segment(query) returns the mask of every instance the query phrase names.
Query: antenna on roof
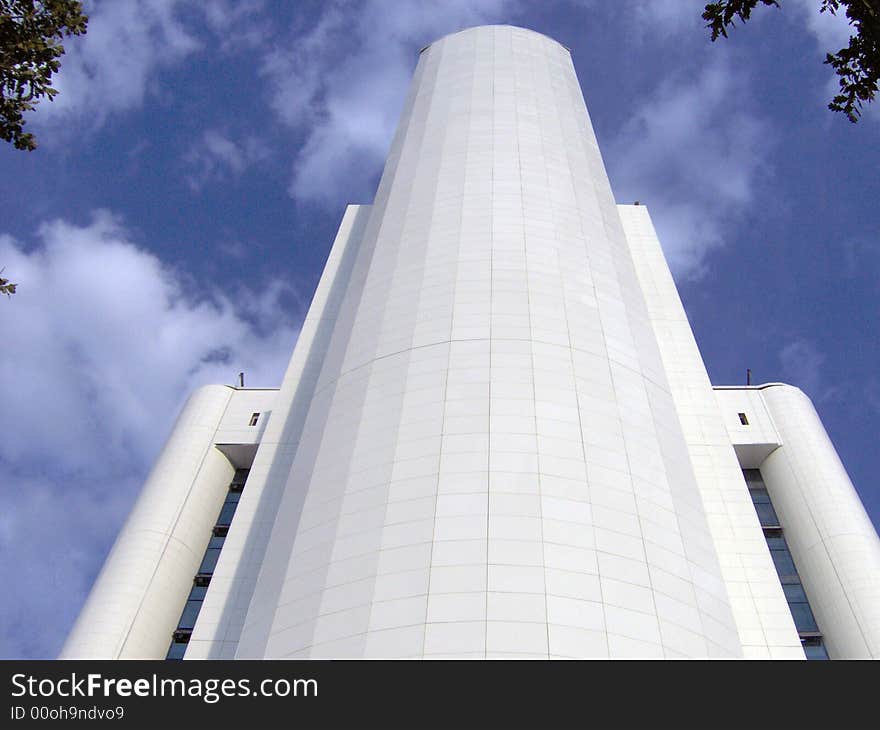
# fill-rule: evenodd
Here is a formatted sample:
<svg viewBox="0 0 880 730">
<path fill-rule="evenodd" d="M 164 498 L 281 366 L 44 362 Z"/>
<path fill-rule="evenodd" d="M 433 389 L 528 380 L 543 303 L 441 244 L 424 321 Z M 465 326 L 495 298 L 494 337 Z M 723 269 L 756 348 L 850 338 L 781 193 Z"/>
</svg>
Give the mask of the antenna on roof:
<svg viewBox="0 0 880 730">
<path fill-rule="evenodd" d="M 751 385 L 751 369 L 748 369 L 747 367 L 747 385 Z"/>
<path fill-rule="evenodd" d="M 244 388 L 244 372 L 240 372 L 239 375 L 239 387 Z"/>
</svg>

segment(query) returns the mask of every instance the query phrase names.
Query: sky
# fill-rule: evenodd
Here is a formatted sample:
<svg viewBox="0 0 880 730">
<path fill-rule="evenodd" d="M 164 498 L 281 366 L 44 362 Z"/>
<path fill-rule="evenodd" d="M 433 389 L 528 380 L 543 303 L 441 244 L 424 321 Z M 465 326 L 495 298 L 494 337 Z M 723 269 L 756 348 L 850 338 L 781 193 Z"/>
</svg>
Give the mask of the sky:
<svg viewBox="0 0 880 730">
<path fill-rule="evenodd" d="M 248 386 L 278 386 L 346 203 L 371 203 L 420 48 L 447 33 L 483 23 L 508 23 L 544 33 L 570 47 L 616 198 L 649 206 L 714 384 L 743 384 L 749 367 L 755 383 L 786 381 L 810 394 L 872 519 L 880 526 L 880 370 L 880 204 L 880 100 L 855 125 L 826 108 L 837 83 L 823 56 L 847 44 L 846 20 L 818 13 L 819 0 L 783 0 L 781 9 L 757 8 L 748 24 L 713 45 L 700 17 L 704 0 L 313 0 L 87 0 L 88 34 L 67 41 L 55 98 L 27 118 L 40 146 L 29 154 L 0 142 L 0 269 L 20 287 L 14 297 L 0 301 L 3 507 L 0 517 L 0 657 L 51 658 L 57 653 L 187 394 L 202 383 L 235 383 L 242 370 Z"/>
</svg>

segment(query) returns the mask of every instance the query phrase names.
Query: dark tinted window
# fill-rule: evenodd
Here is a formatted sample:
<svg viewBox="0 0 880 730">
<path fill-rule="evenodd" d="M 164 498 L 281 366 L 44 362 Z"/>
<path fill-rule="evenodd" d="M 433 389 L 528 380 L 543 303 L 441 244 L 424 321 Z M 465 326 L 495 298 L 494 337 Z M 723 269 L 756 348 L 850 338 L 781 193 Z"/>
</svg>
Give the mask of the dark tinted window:
<svg viewBox="0 0 880 730">
<path fill-rule="evenodd" d="M 178 629 L 193 629 L 202 605 L 202 600 L 188 600 L 186 603 L 178 625 Z"/>
<path fill-rule="evenodd" d="M 230 502 L 225 502 L 217 519 L 217 525 L 230 525 L 238 503 Z"/>
<path fill-rule="evenodd" d="M 790 554 L 786 551 L 770 551 L 777 571 L 780 576 L 791 576 L 796 575 L 796 570 Z"/>
<path fill-rule="evenodd" d="M 783 587 L 786 598 L 789 603 L 806 603 L 807 601 L 806 595 L 802 586 L 799 582 L 792 584 L 784 584 Z"/>
<path fill-rule="evenodd" d="M 803 649 L 808 660 L 829 660 L 829 656 L 822 640 L 820 637 L 816 637 L 816 638 L 802 642 Z"/>
<path fill-rule="evenodd" d="M 769 494 L 766 489 L 762 487 L 763 488 L 750 489 L 750 496 L 754 504 L 763 503 L 769 503 L 770 499 Z"/>
<path fill-rule="evenodd" d="M 818 632 L 818 627 L 808 604 L 806 603 L 790 603 L 789 606 L 798 632 L 803 633 L 807 633 Z"/>
<path fill-rule="evenodd" d="M 779 524 L 778 518 L 772 505 L 768 502 L 766 503 L 758 503 L 754 504 L 761 526 L 778 526 Z"/>
<path fill-rule="evenodd" d="M 214 527 L 197 574 L 194 578 L 191 590 L 183 610 L 166 657 L 168 659 L 182 659 L 185 653 L 187 644 L 199 614 L 224 543 L 228 528 L 240 499 L 240 494 L 250 470 L 240 468 L 236 472 Z"/>
<path fill-rule="evenodd" d="M 809 605 L 806 593 L 801 583 L 791 554 L 784 536 L 784 530 L 779 524 L 770 496 L 759 470 L 745 469 L 743 473 L 770 552 L 782 586 L 796 628 L 801 637 L 802 645 L 807 659 L 829 659 L 817 623 Z"/>
<path fill-rule="evenodd" d="M 203 560 L 199 568 L 199 573 L 204 574 L 213 573 L 215 568 L 221 551 L 220 548 L 209 548 L 205 553 Z"/>
<path fill-rule="evenodd" d="M 176 660 L 183 659 L 187 647 L 187 643 L 172 642 L 166 657 L 167 659 Z"/>
</svg>

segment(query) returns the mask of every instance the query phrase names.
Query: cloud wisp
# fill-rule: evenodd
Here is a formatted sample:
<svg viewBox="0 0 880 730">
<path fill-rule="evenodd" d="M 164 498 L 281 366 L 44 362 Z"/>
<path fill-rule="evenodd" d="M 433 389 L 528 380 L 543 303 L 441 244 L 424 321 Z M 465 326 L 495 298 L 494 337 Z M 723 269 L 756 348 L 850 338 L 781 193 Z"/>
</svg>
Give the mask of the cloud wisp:
<svg viewBox="0 0 880 730">
<path fill-rule="evenodd" d="M 270 104 L 278 120 L 301 133 L 304 141 L 295 155 L 289 192 L 296 201 L 333 209 L 346 202 L 370 200 L 399 116 L 419 45 L 458 29 L 482 23 L 515 21 L 523 6 L 506 0 L 458 1 L 439 8 L 410 0 L 396 4 L 394 14 L 387 14 L 382 3 L 371 0 L 354 5 L 330 4 L 308 28 L 298 28 L 288 40 L 265 54 L 262 72 L 268 83 Z M 710 59 L 695 76 L 689 67 L 662 84 L 636 112 L 605 153 L 620 201 L 643 199 L 650 205 L 674 271 L 689 278 L 703 274 L 707 253 L 723 245 L 724 224 L 737 217 L 753 200 L 753 191 L 771 141 L 769 126 L 749 108 L 747 82 L 735 74 L 727 57 L 707 54 Z M 665 43 L 675 34 L 699 32 L 699 2 L 662 3 L 634 7 L 634 24 L 648 37 L 648 28 L 661 27 Z"/>
<path fill-rule="evenodd" d="M 279 301 L 286 289 L 279 281 L 235 299 L 249 303 L 245 310 L 218 292 L 200 298 L 188 290 L 183 275 L 164 266 L 155 256 L 136 246 L 118 218 L 101 211 L 85 227 L 58 220 L 40 226 L 36 245 L 26 247 L 8 236 L 0 236 L 0 259 L 15 270 L 20 289 L 0 310 L 5 345 L 0 355 L 0 395 L 8 421 L 0 453 L 7 489 L 0 526 L 3 583 L 16 599 L 0 608 L 0 656 L 52 657 L 56 653 L 152 461 L 187 394 L 204 382 L 234 383 L 237 371 L 247 370 L 249 385 L 278 385 L 288 353 L 286 344 L 295 341 L 296 330 Z"/>
<path fill-rule="evenodd" d="M 727 61 L 716 57 L 694 77 L 666 80 L 641 104 L 610 145 L 608 164 L 618 199 L 622 202 L 638 199 L 650 206 L 669 263 L 675 273 L 687 278 L 698 278 L 705 270 L 706 255 L 724 244 L 723 224 L 741 214 L 753 200 L 766 153 L 773 140 L 769 125 L 757 114 L 748 110 L 748 94 L 743 80 L 733 73 Z"/>
<path fill-rule="evenodd" d="M 84 4 L 89 20 L 88 32 L 84 36 L 67 41 L 60 71 L 53 81 L 60 93 L 51 104 L 41 104 L 34 122 L 58 126 L 69 125 L 73 122 L 95 129 L 103 125 L 110 114 L 139 107 L 157 71 L 175 65 L 201 47 L 201 42 L 185 26 L 179 16 L 180 0 L 153 0 L 137 3 L 126 0 L 111 2 L 93 0 Z"/>
<path fill-rule="evenodd" d="M 778 356 L 785 381 L 796 385 L 808 395 L 816 403 L 821 403 L 842 396 L 843 387 L 839 385 L 832 385 L 828 383 L 824 373 L 826 357 L 814 342 L 804 339 L 797 339 L 788 343 L 779 351 Z"/>
<path fill-rule="evenodd" d="M 60 71 L 52 79 L 59 93 L 53 101 L 39 106 L 32 121 L 38 126 L 52 126 L 55 133 L 79 134 L 82 130 L 93 131 L 103 126 L 111 115 L 140 108 L 150 94 L 158 96 L 169 92 L 160 80 L 160 72 L 179 68 L 185 60 L 200 52 L 229 53 L 259 45 L 270 31 L 262 0 L 208 0 L 195 4 L 179 0 L 85 0 L 84 5 L 89 21 L 87 34 L 66 40 Z"/>
<path fill-rule="evenodd" d="M 630 10 L 633 14 L 638 29 L 645 35 L 665 37 L 685 31 L 693 31 L 704 23 L 701 18 L 701 14 L 706 4 L 705 0 L 651 0 L 651 2 L 637 2 Z"/>
<path fill-rule="evenodd" d="M 331 4 L 308 30 L 296 30 L 290 40 L 267 53 L 262 70 L 270 85 L 271 106 L 281 122 L 304 131 L 306 138 L 294 161 L 290 193 L 296 200 L 328 207 L 351 201 L 366 202 L 372 198 L 374 178 L 379 174 L 401 110 L 419 46 L 445 34 L 476 24 L 507 21 L 516 14 L 519 4 L 513 0 L 455 0 L 440 4 L 429 4 L 412 0 L 400 0 L 389 14 L 387 4 L 376 0 L 369 0 L 356 6 Z"/>
<path fill-rule="evenodd" d="M 799 11 L 801 21 L 805 24 L 807 32 L 814 38 L 816 45 L 816 65 L 820 64 L 825 58 L 826 53 L 834 53 L 848 46 L 850 37 L 855 34 L 855 28 L 850 25 L 843 6 L 835 13 L 821 12 L 815 0 L 795 0 L 793 7 Z M 828 76 L 828 80 L 821 92 L 817 93 L 817 108 L 826 106 L 828 100 L 840 93 L 839 78 L 832 70 L 830 66 L 826 66 Z M 863 106 L 862 111 L 863 118 L 880 122 L 880 112 L 877 102 Z"/>
<path fill-rule="evenodd" d="M 270 149 L 266 143 L 253 135 L 237 140 L 216 129 L 210 129 L 205 131 L 196 144 L 188 150 L 184 158 L 191 171 L 185 176 L 189 187 L 196 192 L 202 189 L 206 184 L 219 182 L 243 174 L 249 167 L 270 157 Z"/>
</svg>

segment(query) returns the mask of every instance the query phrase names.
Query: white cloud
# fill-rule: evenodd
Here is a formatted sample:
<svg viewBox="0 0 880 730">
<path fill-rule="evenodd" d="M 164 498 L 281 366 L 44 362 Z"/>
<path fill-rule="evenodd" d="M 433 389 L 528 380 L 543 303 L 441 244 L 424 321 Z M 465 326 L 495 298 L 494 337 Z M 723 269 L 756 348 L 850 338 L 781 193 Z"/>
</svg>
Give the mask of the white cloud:
<svg viewBox="0 0 880 730">
<path fill-rule="evenodd" d="M 789 343 L 782 348 L 779 353 L 779 358 L 785 382 L 798 387 L 811 397 L 813 401 L 817 403 L 837 397 L 842 393 L 843 387 L 839 385 L 830 385 L 826 382 L 823 372 L 826 356 L 815 343 L 804 339 L 799 339 Z"/>
<path fill-rule="evenodd" d="M 864 234 L 840 240 L 840 249 L 844 265 L 841 272 L 848 278 L 855 278 L 864 277 L 873 282 L 878 282 L 878 291 L 880 291 L 880 242 L 880 230 L 873 232 L 869 231 Z"/>
<path fill-rule="evenodd" d="M 326 5 L 314 26 L 307 32 L 297 31 L 291 39 L 268 51 L 264 57 L 262 70 L 270 85 L 270 105 L 284 123 L 297 127 L 313 122 L 320 112 L 320 97 L 322 93 L 322 82 L 329 70 L 328 56 L 334 48 L 338 48 L 346 42 L 346 17 L 336 4 Z"/>
<path fill-rule="evenodd" d="M 188 392 L 206 382 L 234 383 L 239 370 L 246 371 L 248 385 L 278 385 L 296 332 L 279 301 L 289 293 L 276 281 L 257 292 L 241 292 L 234 303 L 223 293 L 200 298 L 188 291 L 183 275 L 166 267 L 153 255 L 134 245 L 118 218 L 100 211 L 89 225 L 81 226 L 58 220 L 41 226 L 38 245 L 26 248 L 8 236 L 0 236 L 0 259 L 19 288 L 13 297 L 0 303 L 0 325 L 5 337 L 0 359 L 0 394 L 6 425 L 0 447 L 0 461 L 7 486 L 0 526 L 0 581 L 18 599 L 0 609 L 0 656 L 51 656 L 56 652 L 146 472 Z"/>
<path fill-rule="evenodd" d="M 843 6 L 834 15 L 829 11 L 822 13 L 816 0 L 795 0 L 793 7 L 797 9 L 808 31 L 815 41 L 817 63 L 824 62 L 826 53 L 833 54 L 849 45 L 850 37 L 855 34 L 855 28 L 850 25 Z M 830 66 L 826 66 L 829 79 L 817 97 L 823 108 L 835 96 L 840 93 L 839 79 Z M 876 101 L 862 107 L 862 118 L 880 122 L 880 106 Z M 828 115 L 828 122 L 831 123 L 831 115 Z"/>
<path fill-rule="evenodd" d="M 744 80 L 738 79 L 723 59 L 716 56 L 696 77 L 683 81 L 670 80 L 662 84 L 637 110 L 610 145 L 607 159 L 611 179 L 620 202 L 639 200 L 649 206 L 671 267 L 679 276 L 696 277 L 703 273 L 705 256 L 712 250 L 723 245 L 722 227 L 724 222 L 736 218 L 754 198 L 754 189 L 771 139 L 768 125 L 748 109 L 748 94 Z"/>
<path fill-rule="evenodd" d="M 72 119 L 84 121 L 95 127 L 101 126 L 109 114 L 140 106 L 150 83 L 159 68 L 171 66 L 199 48 L 201 44 L 184 26 L 178 15 L 181 0 L 150 0 L 142 3 L 131 0 L 93 0 L 84 4 L 89 20 L 87 33 L 83 36 L 67 39 L 60 70 L 53 80 L 59 94 L 52 103 L 39 105 L 36 120 L 67 124 Z"/>
<path fill-rule="evenodd" d="M 15 598 L 0 609 L 0 658 L 55 658 L 99 569 L 102 558 L 129 510 L 132 497 L 140 485 L 140 479 L 119 472 L 114 478 L 80 479 L 40 475 L 36 469 L 23 472 L 2 461 L 5 482 L 9 487 L 3 498 L 9 505 L 0 516 L 0 544 L 4 557 L 0 570 L 0 579 Z"/>
<path fill-rule="evenodd" d="M 635 19 L 644 34 L 667 36 L 675 33 L 692 32 L 696 29 L 705 25 L 701 17 L 704 8 L 706 4 L 706 0 L 650 0 L 646 2 L 637 0 L 632 10 Z"/>
<path fill-rule="evenodd" d="M 186 153 L 185 160 L 192 170 L 187 176 L 187 181 L 191 188 L 197 191 L 210 182 L 217 182 L 232 176 L 240 175 L 253 164 L 269 157 L 269 147 L 256 137 L 247 137 L 239 141 L 235 141 L 225 134 L 215 129 L 211 129 L 204 132 L 201 139 Z"/>
<path fill-rule="evenodd" d="M 820 4 L 815 0 L 795 0 L 792 6 L 798 10 L 806 24 L 808 30 L 813 36 L 823 51 L 834 52 L 849 45 L 849 39 L 854 30 L 849 24 L 844 7 L 834 13 L 829 12 L 820 12 Z"/>
<path fill-rule="evenodd" d="M 202 0 L 198 4 L 198 10 L 201 11 L 208 26 L 214 33 L 220 44 L 221 51 L 230 52 L 260 45 L 271 32 L 271 20 L 263 16 L 266 0 Z"/>
<path fill-rule="evenodd" d="M 269 32 L 268 20 L 260 16 L 264 0 L 208 0 L 195 4 L 180 0 L 85 0 L 84 7 L 89 19 L 87 33 L 83 36 L 67 38 L 59 72 L 53 77 L 53 86 L 60 92 L 53 101 L 39 105 L 33 119 L 35 125 L 48 124 L 75 134 L 72 123 L 92 130 L 101 127 L 110 115 L 141 107 L 148 93 L 159 95 L 166 92 L 159 83 L 159 72 L 179 67 L 186 58 L 209 47 L 214 52 L 224 53 L 259 44 Z"/>
<path fill-rule="evenodd" d="M 372 0 L 356 6 L 330 5 L 311 27 L 266 55 L 263 72 L 270 82 L 272 107 L 281 121 L 305 133 L 305 141 L 296 154 L 290 192 L 295 199 L 331 207 L 347 202 L 369 202 L 396 125 L 419 45 L 464 27 L 487 22 L 510 22 L 522 8 L 518 3 L 497 0 L 480 2 L 463 0 L 438 6 L 409 0 L 395 4 L 395 13 L 389 15 L 386 4 Z M 722 223 L 737 216 L 752 200 L 752 191 L 765 149 L 767 129 L 757 116 L 745 110 L 748 97 L 746 81 L 737 80 L 720 55 L 691 80 L 665 83 L 625 128 L 606 156 L 621 200 L 643 199 L 650 205 L 675 272 L 693 277 L 702 271 L 706 252 L 722 244 Z M 701 3 L 691 1 L 639 3 L 631 8 L 640 32 L 659 27 L 665 35 L 681 29 L 699 32 Z"/>
<path fill-rule="evenodd" d="M 372 178 L 379 173 L 398 119 L 415 63 L 418 47 L 443 35 L 473 25 L 510 19 L 520 5 L 513 0 L 454 0 L 442 3 L 427 3 L 410 0 L 395 1 L 392 12 L 385 1 L 369 0 L 355 7 L 330 4 L 314 26 L 267 54 L 264 71 L 271 84 L 272 107 L 281 120 L 295 127 L 307 128 L 307 140 L 295 159 L 290 193 L 298 200 L 330 205 L 351 201 L 365 202 L 372 198 Z"/>
<path fill-rule="evenodd" d="M 798 340 L 785 345 L 779 353 L 779 357 L 784 376 L 789 383 L 800 388 L 809 394 L 816 395 L 821 381 L 821 369 L 825 359 L 813 343 L 802 340 Z"/>
<path fill-rule="evenodd" d="M 868 405 L 876 414 L 880 414 L 880 379 L 873 377 L 867 380 L 864 389 L 863 394 Z"/>
</svg>

